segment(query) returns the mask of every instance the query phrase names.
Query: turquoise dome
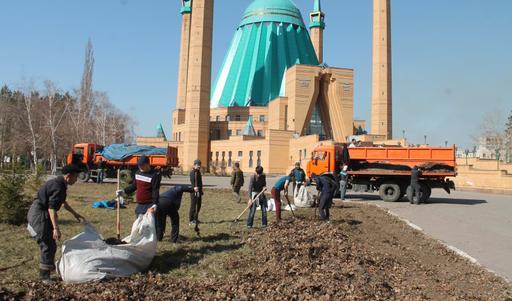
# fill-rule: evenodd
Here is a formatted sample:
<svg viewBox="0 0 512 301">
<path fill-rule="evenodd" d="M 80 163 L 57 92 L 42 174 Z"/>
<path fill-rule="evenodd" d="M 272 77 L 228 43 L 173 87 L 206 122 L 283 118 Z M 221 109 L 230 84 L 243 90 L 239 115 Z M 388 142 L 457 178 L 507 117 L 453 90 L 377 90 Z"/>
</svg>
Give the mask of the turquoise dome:
<svg viewBox="0 0 512 301">
<path fill-rule="evenodd" d="M 318 65 L 318 60 L 309 33 L 304 24 L 300 11 L 291 0 L 255 0 L 249 6 L 244 13 L 240 24 L 236 31 L 213 88 L 211 98 L 211 107 L 252 106 L 267 106 L 270 101 L 283 95 L 285 80 L 284 76 L 287 69 L 297 64 Z"/>
<path fill-rule="evenodd" d="M 305 27 L 300 10 L 296 6 L 291 0 L 257 0 L 249 5 L 244 14 L 241 21 L 240 26 L 252 23 L 265 22 L 274 22 L 287 23 Z"/>
</svg>

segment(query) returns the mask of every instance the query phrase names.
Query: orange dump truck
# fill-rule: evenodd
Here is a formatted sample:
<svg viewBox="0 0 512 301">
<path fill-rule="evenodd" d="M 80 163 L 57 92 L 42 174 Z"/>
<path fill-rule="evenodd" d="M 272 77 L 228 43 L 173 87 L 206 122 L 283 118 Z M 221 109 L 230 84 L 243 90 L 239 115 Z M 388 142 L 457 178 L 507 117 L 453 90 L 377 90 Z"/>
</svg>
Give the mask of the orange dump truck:
<svg viewBox="0 0 512 301">
<path fill-rule="evenodd" d="M 131 171 L 132 172 L 137 169 L 137 161 L 143 154 L 149 158 L 151 167 L 160 167 L 163 175 L 170 177 L 174 168 L 179 165 L 177 149 L 173 147 L 161 148 L 156 148 L 148 146 L 139 146 L 115 144 L 109 146 L 87 143 L 73 145 L 72 153 L 68 154 L 67 159 L 68 164 L 74 163 L 82 165 L 84 170 L 79 177 L 79 181 L 86 182 L 90 180 L 97 181 L 98 170 L 103 169 L 107 178 L 116 178 L 118 169 Z"/>
<path fill-rule="evenodd" d="M 418 166 L 421 172 L 420 180 L 421 190 L 420 200 L 424 202 L 430 198 L 431 190 L 435 188 L 442 188 L 449 193 L 451 189 L 455 189 L 454 183 L 448 178 L 457 176 L 456 167 L 455 146 L 450 148 L 432 147 L 361 147 L 349 148 L 349 155 L 348 188 L 358 192 L 378 191 L 381 198 L 385 201 L 394 202 L 398 201 L 404 197 L 409 188 L 412 167 Z M 316 147 L 312 153 L 312 157 L 307 166 L 307 174 L 309 178 L 313 173 L 317 175 L 330 174 L 334 179 L 339 179 L 339 174 L 342 168 L 343 148 L 342 144 Z"/>
</svg>

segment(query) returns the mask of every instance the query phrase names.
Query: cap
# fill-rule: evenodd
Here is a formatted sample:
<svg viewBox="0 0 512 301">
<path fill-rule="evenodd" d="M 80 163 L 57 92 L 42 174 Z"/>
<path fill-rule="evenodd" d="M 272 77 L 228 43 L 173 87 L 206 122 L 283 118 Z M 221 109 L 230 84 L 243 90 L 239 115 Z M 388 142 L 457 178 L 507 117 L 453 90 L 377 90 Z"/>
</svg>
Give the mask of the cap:
<svg viewBox="0 0 512 301">
<path fill-rule="evenodd" d="M 201 161 L 199 160 L 195 160 L 194 163 L 194 165 L 201 165 Z"/>
<path fill-rule="evenodd" d="M 137 164 L 139 167 L 145 164 L 149 164 L 150 162 L 148 157 L 146 156 L 142 156 L 138 159 Z"/>
</svg>

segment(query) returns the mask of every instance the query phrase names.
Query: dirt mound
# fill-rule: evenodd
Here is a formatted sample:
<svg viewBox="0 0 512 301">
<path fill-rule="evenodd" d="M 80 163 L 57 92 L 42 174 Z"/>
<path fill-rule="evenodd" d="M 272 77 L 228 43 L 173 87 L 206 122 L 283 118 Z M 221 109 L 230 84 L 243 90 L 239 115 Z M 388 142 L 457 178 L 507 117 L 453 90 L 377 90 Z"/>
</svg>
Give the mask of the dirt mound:
<svg viewBox="0 0 512 301">
<path fill-rule="evenodd" d="M 48 287 L 37 283 L 27 282 L 21 283 L 26 295 L 16 295 L 0 290 L 0 299 L 55 300 L 287 300 L 511 300 L 512 288 L 503 280 L 464 260 L 447 250 L 436 242 L 413 230 L 376 208 L 366 206 L 340 209 L 332 224 L 321 223 L 308 216 L 289 220 L 262 230 L 256 230 L 243 238 L 244 250 L 232 253 L 225 263 L 228 276 L 220 277 L 213 275 L 191 279 L 176 278 L 152 273 L 124 279 L 77 285 L 56 284 Z"/>
</svg>

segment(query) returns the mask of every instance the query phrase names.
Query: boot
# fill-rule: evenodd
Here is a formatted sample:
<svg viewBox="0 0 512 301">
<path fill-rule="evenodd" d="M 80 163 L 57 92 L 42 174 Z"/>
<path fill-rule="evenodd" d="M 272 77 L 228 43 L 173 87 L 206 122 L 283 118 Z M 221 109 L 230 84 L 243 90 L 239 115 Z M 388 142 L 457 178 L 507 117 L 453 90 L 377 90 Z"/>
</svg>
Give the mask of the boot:
<svg viewBox="0 0 512 301">
<path fill-rule="evenodd" d="M 45 284 L 49 284 L 53 283 L 50 276 L 50 270 L 46 270 L 40 269 L 40 271 L 39 273 L 41 282 Z"/>
</svg>

